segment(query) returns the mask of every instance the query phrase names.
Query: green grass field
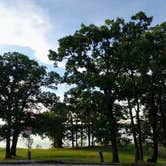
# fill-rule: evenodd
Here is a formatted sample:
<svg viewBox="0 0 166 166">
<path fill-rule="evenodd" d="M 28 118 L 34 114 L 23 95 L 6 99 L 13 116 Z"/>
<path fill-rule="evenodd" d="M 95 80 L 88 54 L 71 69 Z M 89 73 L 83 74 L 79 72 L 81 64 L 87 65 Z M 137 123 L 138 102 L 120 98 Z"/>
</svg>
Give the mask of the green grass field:
<svg viewBox="0 0 166 166">
<path fill-rule="evenodd" d="M 96 147 L 97 148 L 92 148 L 90 149 L 86 148 L 70 149 L 72 148 L 52 149 L 31 149 L 32 156 L 32 160 L 58 160 L 74 162 L 89 163 L 100 163 L 98 151 L 100 149 Z M 119 153 L 121 163 L 133 163 L 134 161 L 134 154 L 132 146 L 127 148 L 120 148 Z M 13 159 L 18 159 L 23 160 L 27 158 L 27 149 L 18 149 L 17 153 L 17 157 Z M 111 163 L 111 153 L 109 148 L 107 147 L 108 148 L 103 148 L 103 153 L 105 161 L 105 163 Z M 160 148 L 159 153 L 159 163 L 166 163 L 166 149 L 162 148 Z M 4 149 L 0 149 L 0 160 L 4 160 L 4 157 L 5 153 Z M 146 153 L 145 158 L 146 161 L 149 156 Z"/>
</svg>

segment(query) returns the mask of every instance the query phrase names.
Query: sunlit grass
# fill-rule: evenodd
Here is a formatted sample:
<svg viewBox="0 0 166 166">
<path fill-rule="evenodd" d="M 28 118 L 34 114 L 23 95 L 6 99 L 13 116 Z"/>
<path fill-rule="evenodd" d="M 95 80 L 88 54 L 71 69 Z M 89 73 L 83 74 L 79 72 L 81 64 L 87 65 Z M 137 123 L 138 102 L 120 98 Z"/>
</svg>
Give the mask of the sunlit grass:
<svg viewBox="0 0 166 166">
<path fill-rule="evenodd" d="M 98 148 L 94 148 L 90 149 L 86 148 L 77 148 L 79 149 L 65 148 L 58 149 L 52 148 L 54 149 L 31 149 L 32 159 L 33 160 L 58 160 L 71 162 L 90 163 L 100 163 L 99 155 L 98 152 Z M 119 153 L 121 163 L 125 164 L 128 163 L 134 163 L 134 152 L 132 147 L 127 147 L 129 148 L 120 148 Z M 17 153 L 17 157 L 13 158 L 15 160 L 26 160 L 27 158 L 27 149 L 18 149 Z M 112 156 L 110 148 L 103 148 L 103 152 L 104 158 L 105 163 L 111 163 Z M 164 148 L 160 148 L 159 155 L 159 163 L 166 163 L 166 151 Z M 4 157 L 5 153 L 4 149 L 0 149 L 0 160 L 4 160 Z M 145 155 L 145 162 L 149 156 Z M 140 165 L 145 165 L 144 163 L 140 163 Z"/>
</svg>

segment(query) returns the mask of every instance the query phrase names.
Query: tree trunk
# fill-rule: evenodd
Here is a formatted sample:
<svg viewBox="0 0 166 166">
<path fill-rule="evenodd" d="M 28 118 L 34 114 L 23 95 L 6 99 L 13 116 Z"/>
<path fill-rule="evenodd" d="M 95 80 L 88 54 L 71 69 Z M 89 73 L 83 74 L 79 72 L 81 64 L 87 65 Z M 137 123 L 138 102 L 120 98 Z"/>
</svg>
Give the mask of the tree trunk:
<svg viewBox="0 0 166 166">
<path fill-rule="evenodd" d="M 75 144 L 77 148 L 78 146 L 78 135 L 76 130 L 75 136 L 76 140 L 75 139 L 76 143 L 77 144 Z"/>
<path fill-rule="evenodd" d="M 81 121 L 81 147 L 83 147 L 83 125 Z"/>
<path fill-rule="evenodd" d="M 135 99 L 137 107 L 136 112 L 136 117 L 138 129 L 138 135 L 139 149 L 139 159 L 143 161 L 144 159 L 143 153 L 142 138 L 141 124 L 140 120 L 139 111 L 140 113 L 140 108 L 138 98 L 139 90 L 135 82 L 134 75 L 133 71 L 132 70 L 131 77 L 131 78 L 133 82 L 132 81 L 135 91 Z"/>
<path fill-rule="evenodd" d="M 62 147 L 63 141 L 62 143 L 62 138 L 58 137 L 60 138 L 57 138 L 57 148 L 62 148 L 63 146 Z"/>
<path fill-rule="evenodd" d="M 76 127 L 75 135 L 76 141 L 76 147 L 78 147 L 78 133 L 77 120 L 76 121 L 76 125 L 75 123 Z"/>
<path fill-rule="evenodd" d="M 53 147 L 56 148 L 56 138 L 54 136 L 53 141 Z"/>
<path fill-rule="evenodd" d="M 163 130 L 161 134 L 162 136 L 162 140 L 164 140 L 163 144 L 164 143 L 166 146 L 166 139 L 165 141 L 166 135 L 166 119 L 165 121 L 166 117 L 166 113 L 165 115 L 166 111 L 164 109 L 163 111 L 163 107 L 162 109 L 160 105 L 160 111 L 161 115 L 160 120 L 161 118 L 161 127 Z"/>
<path fill-rule="evenodd" d="M 19 135 L 19 133 L 16 129 L 13 134 L 12 144 L 11 149 L 11 155 L 16 156 L 16 149 Z"/>
<path fill-rule="evenodd" d="M 91 143 L 90 136 L 91 136 L 90 129 L 90 123 L 88 121 L 88 147 L 92 146 L 91 145 Z"/>
<path fill-rule="evenodd" d="M 139 148 L 139 152 L 140 160 L 144 161 L 142 160 L 144 160 L 143 153 L 142 139 L 142 135 L 141 126 L 140 118 L 139 114 L 140 110 L 138 99 L 136 99 L 137 108 L 136 112 L 136 116 L 138 128 L 138 134 Z"/>
<path fill-rule="evenodd" d="M 92 138 L 91 144 L 92 148 L 94 145 L 94 136 L 92 132 L 92 136 L 91 140 Z"/>
<path fill-rule="evenodd" d="M 153 130 L 153 149 L 152 162 L 156 163 L 158 158 L 158 136 L 157 129 L 156 120 L 154 125 L 153 123 L 153 128 L 152 126 Z"/>
<path fill-rule="evenodd" d="M 133 117 L 132 111 L 132 107 L 129 99 L 128 101 L 128 105 L 131 122 L 131 125 L 133 137 L 135 148 L 135 162 L 136 162 L 140 160 L 140 155 L 139 157 L 140 151 L 139 153 L 139 148 L 136 135 L 136 130 Z"/>
<path fill-rule="evenodd" d="M 157 111 L 158 113 L 157 106 L 155 104 L 155 98 L 153 94 L 152 95 L 152 101 L 151 105 L 152 109 L 151 107 L 150 111 L 151 109 L 149 117 L 150 116 L 151 118 L 150 119 L 153 132 L 152 138 L 153 140 L 153 152 L 152 156 L 151 161 L 152 162 L 156 163 L 158 158 L 158 135 L 157 126 L 158 120 Z"/>
<path fill-rule="evenodd" d="M 58 136 L 55 134 L 53 138 L 53 147 L 56 148 L 62 148 L 63 142 L 62 143 L 62 138 L 59 136 Z"/>
<path fill-rule="evenodd" d="M 73 123 L 73 119 L 71 119 L 71 138 L 72 144 L 72 148 L 74 148 L 74 132 Z"/>
<path fill-rule="evenodd" d="M 165 108 L 166 104 L 166 100 L 165 99 L 161 99 L 162 94 L 161 96 L 160 94 L 158 105 L 159 105 L 159 109 L 161 116 L 160 114 L 160 119 L 161 125 L 160 123 L 161 126 L 159 127 L 163 130 L 159 131 L 161 132 L 160 135 L 161 133 L 162 142 L 165 146 L 166 144 L 166 138 L 165 140 L 166 136 L 166 106 Z"/>
<path fill-rule="evenodd" d="M 92 148 L 94 145 L 94 132 L 93 134 L 94 128 L 93 129 L 94 124 L 92 120 L 91 129 L 91 144 Z"/>
<path fill-rule="evenodd" d="M 119 158 L 117 144 L 117 140 L 116 140 L 117 138 L 116 137 L 118 128 L 117 127 L 116 120 L 113 114 L 113 108 L 114 100 L 111 100 L 111 97 L 107 94 L 106 98 L 107 104 L 106 102 L 107 106 L 107 113 L 108 121 L 110 124 L 111 137 L 112 151 L 112 163 L 119 163 Z"/>
<path fill-rule="evenodd" d="M 9 126 L 6 132 L 6 152 L 5 157 L 6 159 L 11 158 L 10 149 L 10 133 L 11 131 L 10 126 Z"/>
<path fill-rule="evenodd" d="M 112 163 L 119 163 L 119 158 L 118 151 L 117 147 L 116 136 L 114 138 L 113 136 L 111 140 L 112 146 Z M 116 133 L 115 132 L 115 134 L 116 134 Z"/>
</svg>

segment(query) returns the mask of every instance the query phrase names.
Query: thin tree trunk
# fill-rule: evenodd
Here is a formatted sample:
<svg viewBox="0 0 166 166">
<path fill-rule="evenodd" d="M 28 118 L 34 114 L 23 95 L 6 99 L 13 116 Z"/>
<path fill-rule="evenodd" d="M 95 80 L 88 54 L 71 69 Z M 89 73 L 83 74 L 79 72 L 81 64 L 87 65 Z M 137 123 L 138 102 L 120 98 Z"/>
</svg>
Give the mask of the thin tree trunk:
<svg viewBox="0 0 166 166">
<path fill-rule="evenodd" d="M 83 125 L 81 121 L 81 147 L 83 147 Z"/>
<path fill-rule="evenodd" d="M 153 152 L 151 160 L 152 162 L 156 163 L 158 158 L 158 139 L 157 124 L 158 120 L 157 111 L 158 113 L 157 108 L 155 104 L 155 99 L 153 93 L 152 95 L 152 99 L 151 108 L 152 106 L 150 113 L 150 115 L 151 119 L 150 117 L 153 133 L 152 137 L 153 139 Z"/>
<path fill-rule="evenodd" d="M 88 147 L 92 146 L 91 145 L 91 143 L 90 136 L 91 136 L 90 129 L 90 123 L 88 121 Z"/>
<path fill-rule="evenodd" d="M 72 144 L 72 148 L 74 148 L 74 132 L 73 123 L 73 119 L 71 119 L 71 138 Z"/>
<path fill-rule="evenodd" d="M 165 110 L 162 109 L 160 105 L 160 111 L 161 115 L 160 120 L 161 118 L 161 124 L 162 130 L 163 128 L 162 135 L 163 139 L 166 138 L 166 117 Z M 166 140 L 165 139 L 165 141 L 166 141 Z"/>
<path fill-rule="evenodd" d="M 78 147 L 78 137 L 77 130 L 75 134 L 76 142 L 76 147 Z"/>
<path fill-rule="evenodd" d="M 16 151 L 17 145 L 19 134 L 19 133 L 16 129 L 13 134 L 12 144 L 11 149 L 11 155 L 16 156 Z"/>
<path fill-rule="evenodd" d="M 112 150 L 112 163 L 119 163 L 119 158 L 117 144 L 116 136 L 117 134 L 116 124 L 114 123 L 116 123 L 114 117 L 113 118 L 113 113 L 111 112 L 110 115 L 111 115 L 110 118 L 112 122 L 111 123 L 111 129 L 110 127 L 111 131 L 111 136 Z M 113 110 L 109 110 L 111 111 L 112 111 Z"/>
<path fill-rule="evenodd" d="M 53 147 L 56 148 L 56 139 L 54 135 L 53 142 Z"/>
<path fill-rule="evenodd" d="M 162 131 L 161 135 L 162 139 L 163 141 L 164 139 L 163 143 L 165 144 L 166 142 L 165 137 L 166 139 L 166 109 L 165 105 L 166 99 L 165 101 L 163 100 L 162 102 L 161 96 L 163 95 L 160 95 L 158 104 L 159 106 L 159 110 L 161 114 L 160 118 Z"/>
<path fill-rule="evenodd" d="M 141 160 L 143 161 L 144 160 L 143 151 L 142 140 L 142 136 L 141 125 L 140 118 L 139 114 L 140 110 L 138 99 L 136 99 L 137 108 L 136 111 L 136 116 L 138 128 L 138 133 L 139 147 L 139 151 L 140 155 L 139 153 L 140 159 Z"/>
<path fill-rule="evenodd" d="M 92 137 L 91 140 L 92 138 L 91 144 L 93 148 L 94 145 L 94 136 L 92 132 Z"/>
<path fill-rule="evenodd" d="M 135 99 L 137 107 L 136 112 L 136 117 L 138 128 L 138 136 L 139 148 L 139 152 L 140 160 L 142 160 L 143 162 L 144 158 L 143 153 L 142 138 L 141 124 L 140 120 L 139 111 L 140 113 L 140 108 L 138 99 L 138 95 L 137 95 L 139 91 L 137 86 L 136 86 L 133 72 L 132 70 L 131 76 L 132 82 L 133 80 L 133 84 L 135 91 Z"/>
<path fill-rule="evenodd" d="M 136 130 L 133 117 L 132 111 L 132 107 L 129 99 L 128 101 L 128 105 L 131 122 L 131 125 L 133 137 L 135 148 L 135 161 L 138 162 L 136 161 L 140 160 L 140 155 L 139 157 L 140 151 L 139 153 L 139 148 L 136 135 Z"/>
<path fill-rule="evenodd" d="M 156 120 L 154 125 L 153 123 L 153 128 L 152 126 L 153 132 L 153 149 L 152 162 L 156 163 L 158 158 L 158 136 L 157 129 Z"/>
<path fill-rule="evenodd" d="M 76 121 L 76 125 L 75 123 L 76 127 L 75 135 L 76 141 L 76 147 L 78 147 L 78 133 L 77 120 Z"/>
<path fill-rule="evenodd" d="M 94 136 L 93 131 L 94 131 L 93 127 L 94 125 L 92 120 L 91 129 L 91 144 L 92 148 L 94 145 Z"/>
</svg>

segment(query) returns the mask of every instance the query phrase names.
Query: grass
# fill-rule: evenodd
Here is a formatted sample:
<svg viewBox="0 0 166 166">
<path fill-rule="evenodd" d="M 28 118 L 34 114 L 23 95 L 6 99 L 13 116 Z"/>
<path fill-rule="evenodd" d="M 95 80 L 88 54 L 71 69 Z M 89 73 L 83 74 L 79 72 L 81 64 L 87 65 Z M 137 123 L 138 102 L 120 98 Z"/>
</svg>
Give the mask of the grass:
<svg viewBox="0 0 166 166">
<path fill-rule="evenodd" d="M 32 156 L 32 160 L 58 160 L 74 162 L 89 163 L 98 163 L 100 162 L 98 153 L 99 147 L 95 147 L 97 148 L 90 148 L 92 149 L 86 148 L 80 148 L 74 149 L 70 148 L 54 149 L 56 148 L 50 149 L 31 149 Z M 121 163 L 125 164 L 134 162 L 134 153 L 132 145 L 124 148 L 120 148 L 119 153 Z M 106 147 L 104 148 L 102 148 L 104 157 L 105 163 L 111 163 L 111 160 L 112 156 L 110 150 L 110 148 Z M 162 163 L 166 163 L 166 149 L 165 149 L 161 147 L 159 149 L 159 163 L 161 163 L 157 165 L 161 165 Z M 17 152 L 17 157 L 12 159 L 17 159 L 23 160 L 27 159 L 27 149 L 18 149 Z M 0 160 L 4 160 L 5 151 L 4 149 L 0 149 Z M 145 160 L 146 161 L 149 156 L 148 157 L 147 153 L 146 151 Z M 140 165 L 145 165 L 145 163 L 140 163 Z M 148 165 L 151 166 L 152 166 L 152 164 Z"/>
</svg>

